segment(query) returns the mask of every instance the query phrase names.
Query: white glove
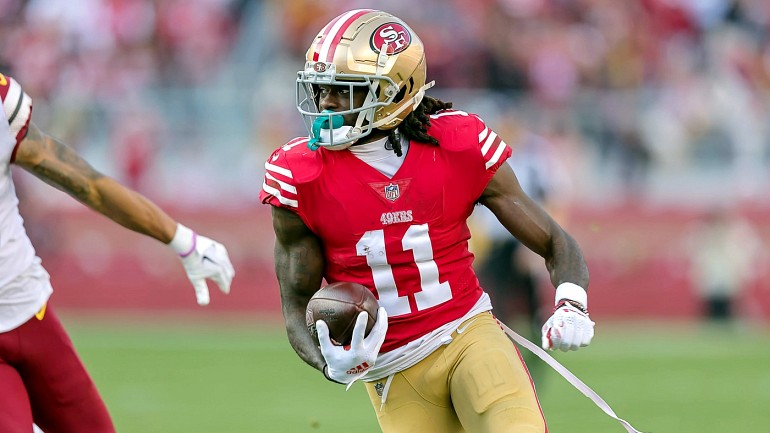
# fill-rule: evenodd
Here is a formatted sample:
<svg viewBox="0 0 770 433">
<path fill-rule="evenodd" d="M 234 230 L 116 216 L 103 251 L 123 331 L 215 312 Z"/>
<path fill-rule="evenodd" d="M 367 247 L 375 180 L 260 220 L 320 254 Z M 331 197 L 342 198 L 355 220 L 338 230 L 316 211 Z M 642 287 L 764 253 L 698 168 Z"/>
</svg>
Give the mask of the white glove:
<svg viewBox="0 0 770 433">
<path fill-rule="evenodd" d="M 587 310 L 587 294 L 583 288 L 572 283 L 561 283 L 557 289 L 556 294 L 556 307 L 553 314 L 542 327 L 542 348 L 551 350 L 556 349 L 564 351 L 576 350 L 581 347 L 589 345 L 594 335 L 594 322 L 590 320 Z M 582 311 L 573 302 L 583 307 Z"/>
<path fill-rule="evenodd" d="M 388 326 L 387 312 L 381 306 L 378 311 L 377 321 L 368 336 L 364 337 L 369 315 L 365 312 L 361 312 L 358 316 L 353 330 L 351 343 L 349 347 L 337 346 L 331 341 L 327 324 L 322 320 L 316 321 L 316 326 L 321 352 L 327 364 L 324 370 L 325 376 L 331 380 L 349 386 L 364 375 L 374 365 L 381 347 L 384 342 Z"/>
<path fill-rule="evenodd" d="M 234 270 L 225 247 L 219 243 L 203 236 L 198 235 L 190 229 L 178 223 L 174 237 L 168 245 L 179 255 L 188 277 L 194 288 L 198 304 L 202 306 L 210 304 L 210 297 L 206 280 L 210 279 L 215 282 L 223 293 L 229 293 L 232 280 L 234 276 Z"/>
</svg>

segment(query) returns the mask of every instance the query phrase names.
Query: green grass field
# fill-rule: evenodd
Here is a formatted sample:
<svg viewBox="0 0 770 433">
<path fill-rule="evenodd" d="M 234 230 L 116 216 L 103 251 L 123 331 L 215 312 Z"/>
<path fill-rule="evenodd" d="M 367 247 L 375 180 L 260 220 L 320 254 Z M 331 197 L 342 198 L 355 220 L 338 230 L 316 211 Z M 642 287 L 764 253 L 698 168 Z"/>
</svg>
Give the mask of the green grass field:
<svg viewBox="0 0 770 433">
<path fill-rule="evenodd" d="M 196 323 L 188 319 L 161 322 L 135 319 L 85 319 L 62 313 L 62 319 L 110 408 L 119 431 L 126 433 L 200 433 L 313 432 L 344 433 L 378 432 L 377 422 L 362 385 L 354 385 L 350 391 L 325 381 L 319 373 L 303 364 L 291 349 L 280 326 L 244 321 Z M 644 432 L 709 433 L 770 432 L 770 329 L 745 328 L 730 331 L 678 324 L 598 323 L 596 339 L 589 348 L 555 357 L 600 394 L 620 416 Z M 537 360 L 540 399 L 552 433 L 625 433 L 624 429 L 549 368 Z"/>
</svg>

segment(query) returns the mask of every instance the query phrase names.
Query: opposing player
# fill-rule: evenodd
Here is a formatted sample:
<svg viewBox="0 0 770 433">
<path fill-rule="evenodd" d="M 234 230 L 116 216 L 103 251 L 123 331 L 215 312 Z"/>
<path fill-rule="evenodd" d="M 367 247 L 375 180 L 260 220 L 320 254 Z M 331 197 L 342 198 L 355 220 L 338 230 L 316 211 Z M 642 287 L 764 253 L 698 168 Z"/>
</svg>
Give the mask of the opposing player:
<svg viewBox="0 0 770 433">
<path fill-rule="evenodd" d="M 210 302 L 206 278 L 214 281 L 224 293 L 228 293 L 234 272 L 225 247 L 217 242 L 199 235 L 174 220 L 149 200 L 97 171 L 70 148 L 44 133 L 31 121 L 32 100 L 13 78 L 0 75 L 0 99 L 2 103 L 0 127 L 0 430 L 4 433 L 30 433 L 34 423 L 47 433 L 69 433 L 73 432 L 110 433 L 115 431 L 106 407 L 62 326 L 48 302 L 52 289 L 49 278 L 25 231 L 11 175 L 11 164 L 16 164 L 126 228 L 151 237 L 165 243 L 178 254 L 195 291 L 198 303 L 203 306 Z"/>
<path fill-rule="evenodd" d="M 512 235 L 544 258 L 556 291 L 556 310 L 544 327 L 543 346 L 571 351 L 590 343 L 594 326 L 587 313 L 588 270 L 577 243 L 520 189 L 513 171 L 505 162 L 512 150 L 476 115 L 451 109 L 451 104 L 426 96 L 426 61 L 422 41 L 402 20 L 384 12 L 366 9 L 346 12 L 328 23 L 310 44 L 304 69 L 298 73 L 297 105 L 308 127 L 310 137 L 291 140 L 268 157 L 261 201 L 271 205 L 275 235 L 275 264 L 289 340 L 298 355 L 332 381 L 347 384 L 363 379 L 383 432 L 546 432 L 546 424 L 525 364 L 491 313 L 491 302 L 473 274 L 467 219 L 478 202 L 490 208 Z M 329 343 L 324 321 L 316 322 L 321 347 L 315 346 L 305 324 L 305 305 L 324 280 L 359 282 L 374 291 L 382 307 L 376 327 L 365 338 L 360 319 L 349 348 Z"/>
</svg>

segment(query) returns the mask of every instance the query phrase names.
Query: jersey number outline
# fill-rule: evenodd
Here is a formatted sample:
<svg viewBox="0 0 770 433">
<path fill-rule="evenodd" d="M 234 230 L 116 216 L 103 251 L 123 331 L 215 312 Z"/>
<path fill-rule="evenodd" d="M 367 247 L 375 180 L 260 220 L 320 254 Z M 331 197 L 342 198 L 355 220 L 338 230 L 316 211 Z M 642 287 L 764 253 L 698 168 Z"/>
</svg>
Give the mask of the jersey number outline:
<svg viewBox="0 0 770 433">
<path fill-rule="evenodd" d="M 436 306 L 452 299 L 452 292 L 449 282 L 440 282 L 438 266 L 433 259 L 433 251 L 427 224 L 410 225 L 401 240 L 403 251 L 412 250 L 420 278 L 421 291 L 414 293 L 415 302 L 418 312 Z M 387 254 L 385 248 L 385 238 L 383 229 L 379 229 L 365 232 L 356 245 L 357 256 L 366 256 L 367 263 L 372 271 L 374 285 L 379 295 L 379 304 L 387 310 L 389 318 L 412 313 L 408 295 L 399 296 L 391 265 L 387 262 Z"/>
</svg>

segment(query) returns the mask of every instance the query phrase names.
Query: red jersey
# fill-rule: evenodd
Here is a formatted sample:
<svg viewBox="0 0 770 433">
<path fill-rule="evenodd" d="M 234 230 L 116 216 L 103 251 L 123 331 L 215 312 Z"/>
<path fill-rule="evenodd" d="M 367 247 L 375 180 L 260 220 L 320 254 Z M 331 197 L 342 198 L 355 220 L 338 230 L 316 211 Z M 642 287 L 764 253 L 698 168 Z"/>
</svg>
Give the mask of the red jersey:
<svg viewBox="0 0 770 433">
<path fill-rule="evenodd" d="M 410 342 L 467 313 L 483 293 L 472 267 L 473 256 L 468 247 L 470 232 L 466 222 L 479 198 L 497 169 L 511 155 L 511 149 L 475 115 L 453 110 L 446 110 L 431 116 L 431 126 L 428 133 L 439 141 L 440 145 L 411 141 L 404 163 L 390 179 L 346 150 L 332 151 L 322 148 L 312 151 L 307 148 L 307 138 L 297 138 L 278 149 L 268 158 L 261 199 L 263 203 L 288 209 L 296 213 L 321 240 L 325 258 L 324 278 L 329 282 L 348 281 L 363 284 L 371 290 L 388 313 L 390 326 L 381 352 L 386 352 Z"/>
</svg>

